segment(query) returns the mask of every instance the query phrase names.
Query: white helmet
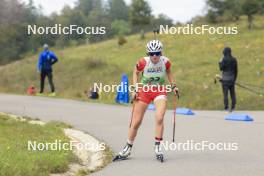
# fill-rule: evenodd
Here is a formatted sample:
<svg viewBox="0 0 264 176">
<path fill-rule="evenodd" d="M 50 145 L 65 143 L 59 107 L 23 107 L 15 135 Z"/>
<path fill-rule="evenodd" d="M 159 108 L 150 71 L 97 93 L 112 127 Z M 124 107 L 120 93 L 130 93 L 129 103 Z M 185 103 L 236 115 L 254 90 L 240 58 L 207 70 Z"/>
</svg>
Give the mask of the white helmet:
<svg viewBox="0 0 264 176">
<path fill-rule="evenodd" d="M 149 42 L 148 43 L 146 47 L 147 52 L 161 52 L 163 48 L 163 47 L 162 43 L 158 40 L 152 40 Z"/>
</svg>

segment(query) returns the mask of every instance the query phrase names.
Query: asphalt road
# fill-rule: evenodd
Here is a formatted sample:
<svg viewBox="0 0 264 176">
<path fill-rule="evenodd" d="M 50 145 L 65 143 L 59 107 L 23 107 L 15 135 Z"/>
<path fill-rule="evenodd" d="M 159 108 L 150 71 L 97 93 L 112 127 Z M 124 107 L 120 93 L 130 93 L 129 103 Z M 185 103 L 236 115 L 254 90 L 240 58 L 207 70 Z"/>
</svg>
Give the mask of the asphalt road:
<svg viewBox="0 0 264 176">
<path fill-rule="evenodd" d="M 228 145 L 232 143 L 237 146 L 238 150 L 234 151 L 222 151 L 216 150 L 212 151 L 207 148 L 202 151 L 185 151 L 181 146 L 181 150 L 175 150 L 175 145 L 171 144 L 172 136 L 172 111 L 167 111 L 165 119 L 165 128 L 164 141 L 171 145 L 172 149 L 166 152 L 166 159 L 164 163 L 160 163 L 154 159 L 154 111 L 147 111 L 142 125 L 138 133 L 138 137 L 134 144 L 131 159 L 124 161 L 112 163 L 102 170 L 92 175 L 101 176 L 195 176 L 259 176 L 263 176 L 264 172 L 264 111 L 252 112 L 242 112 L 249 114 L 254 118 L 254 122 L 247 122 L 227 121 L 223 118 L 228 114 L 218 111 L 196 111 L 196 116 L 181 116 L 177 115 L 176 130 L 176 141 L 178 145 L 191 141 L 196 144 L 205 141 L 206 144 L 211 143 L 224 143 L 229 149 Z M 129 107 L 88 103 L 84 102 L 69 100 L 48 98 L 0 94 L 0 112 L 3 112 L 38 118 L 44 121 L 59 120 L 71 124 L 76 128 L 85 131 L 98 138 L 106 142 L 113 150 L 117 152 L 122 148 L 126 141 L 131 109 Z"/>
</svg>

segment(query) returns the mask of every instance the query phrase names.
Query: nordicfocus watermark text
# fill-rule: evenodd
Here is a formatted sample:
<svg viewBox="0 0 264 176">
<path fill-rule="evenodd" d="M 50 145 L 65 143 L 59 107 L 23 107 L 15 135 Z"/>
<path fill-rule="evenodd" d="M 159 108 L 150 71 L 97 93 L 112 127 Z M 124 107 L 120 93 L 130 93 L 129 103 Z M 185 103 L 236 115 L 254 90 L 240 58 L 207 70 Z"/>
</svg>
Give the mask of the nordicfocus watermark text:
<svg viewBox="0 0 264 176">
<path fill-rule="evenodd" d="M 168 151 L 237 151 L 239 148 L 238 143 L 232 142 L 215 142 L 205 141 L 196 142 L 193 140 L 188 140 L 184 142 L 171 143 L 167 141 L 163 142 L 160 144 L 163 150 Z"/>
<path fill-rule="evenodd" d="M 45 142 L 45 143 L 34 141 L 28 141 L 27 149 L 33 151 L 44 151 L 48 150 L 53 151 L 59 151 L 64 150 L 69 151 L 67 150 L 72 150 L 75 148 L 78 150 L 89 150 L 98 151 L 102 151 L 106 149 L 106 144 L 104 143 L 100 143 L 96 144 L 92 143 L 82 143 L 74 141 L 70 141 L 69 143 L 62 142 L 61 140 L 56 140 L 53 142 Z"/>
<path fill-rule="evenodd" d="M 56 24 L 53 26 L 47 26 L 43 27 L 43 26 L 32 25 L 28 25 L 27 28 L 27 34 L 30 35 L 47 35 L 45 34 L 59 35 L 63 34 L 64 35 L 72 35 L 76 34 L 80 35 L 84 34 L 89 35 L 102 35 L 106 33 L 106 27 L 101 26 L 99 27 L 94 27 L 88 26 L 84 27 L 76 25 L 63 26 L 60 24 Z"/>
<path fill-rule="evenodd" d="M 180 26 L 170 27 L 167 25 L 160 25 L 159 29 L 159 33 L 162 34 L 181 35 L 203 35 L 207 34 L 214 35 L 214 34 L 221 35 L 234 35 L 238 34 L 238 27 L 232 26 L 233 27 L 219 26 L 215 27 L 215 26 L 206 25 L 196 26 L 193 24 L 186 24 L 188 25 Z"/>
<path fill-rule="evenodd" d="M 101 83 L 94 83 L 93 86 L 93 90 L 97 90 L 100 92 L 110 93 L 121 92 L 137 92 L 140 90 L 144 92 L 150 92 L 148 91 L 155 92 L 172 92 L 173 86 L 171 85 L 145 85 L 142 83 L 138 83 L 135 85 L 129 85 L 125 82 L 120 83 L 122 84 L 117 85 L 113 84 L 114 85 L 110 85 Z"/>
</svg>

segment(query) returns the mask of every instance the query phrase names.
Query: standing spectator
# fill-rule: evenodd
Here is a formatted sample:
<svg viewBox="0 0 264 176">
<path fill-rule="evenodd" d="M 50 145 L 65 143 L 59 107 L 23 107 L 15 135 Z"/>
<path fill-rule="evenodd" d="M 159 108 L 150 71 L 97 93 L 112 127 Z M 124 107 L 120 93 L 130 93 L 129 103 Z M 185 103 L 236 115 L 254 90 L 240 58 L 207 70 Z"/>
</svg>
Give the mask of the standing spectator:
<svg viewBox="0 0 264 176">
<path fill-rule="evenodd" d="M 45 81 L 46 75 L 48 78 L 51 90 L 51 93 L 48 95 L 51 96 L 56 96 L 55 89 L 53 81 L 52 66 L 54 64 L 58 61 L 58 59 L 55 54 L 51 51 L 50 52 L 48 44 L 44 44 L 43 49 L 44 47 L 44 51 L 40 53 L 38 63 L 38 70 L 40 73 L 40 92 L 36 95 L 42 96 L 43 94 Z"/>
<path fill-rule="evenodd" d="M 237 77 L 238 71 L 237 61 L 235 57 L 232 56 L 232 51 L 230 47 L 226 47 L 225 49 L 224 47 L 223 53 L 224 57 L 223 58 L 219 63 L 219 67 L 222 72 L 222 81 L 221 79 L 223 89 L 224 101 L 224 108 L 227 112 L 228 109 L 230 112 L 234 110 L 236 105 L 236 100 L 235 85 Z M 231 109 L 229 109 L 228 96 L 228 92 L 230 92 L 231 97 L 232 101 Z"/>
</svg>

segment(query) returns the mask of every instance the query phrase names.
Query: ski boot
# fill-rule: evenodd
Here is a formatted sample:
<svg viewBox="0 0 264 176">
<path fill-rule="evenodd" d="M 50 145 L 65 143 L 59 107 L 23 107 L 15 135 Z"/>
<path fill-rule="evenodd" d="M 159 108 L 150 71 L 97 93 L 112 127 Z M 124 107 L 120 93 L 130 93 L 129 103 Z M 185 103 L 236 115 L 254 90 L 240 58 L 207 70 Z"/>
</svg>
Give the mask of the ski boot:
<svg viewBox="0 0 264 176">
<path fill-rule="evenodd" d="M 164 160 L 164 155 L 162 151 L 161 150 L 160 142 L 156 142 L 155 144 L 155 148 L 154 152 L 155 150 L 156 159 L 161 162 L 165 161 Z"/>
<path fill-rule="evenodd" d="M 119 154 L 114 157 L 113 162 L 120 160 L 124 160 L 128 158 L 128 157 L 131 153 L 132 145 L 128 143 L 127 143 L 121 152 L 119 152 Z"/>
</svg>

